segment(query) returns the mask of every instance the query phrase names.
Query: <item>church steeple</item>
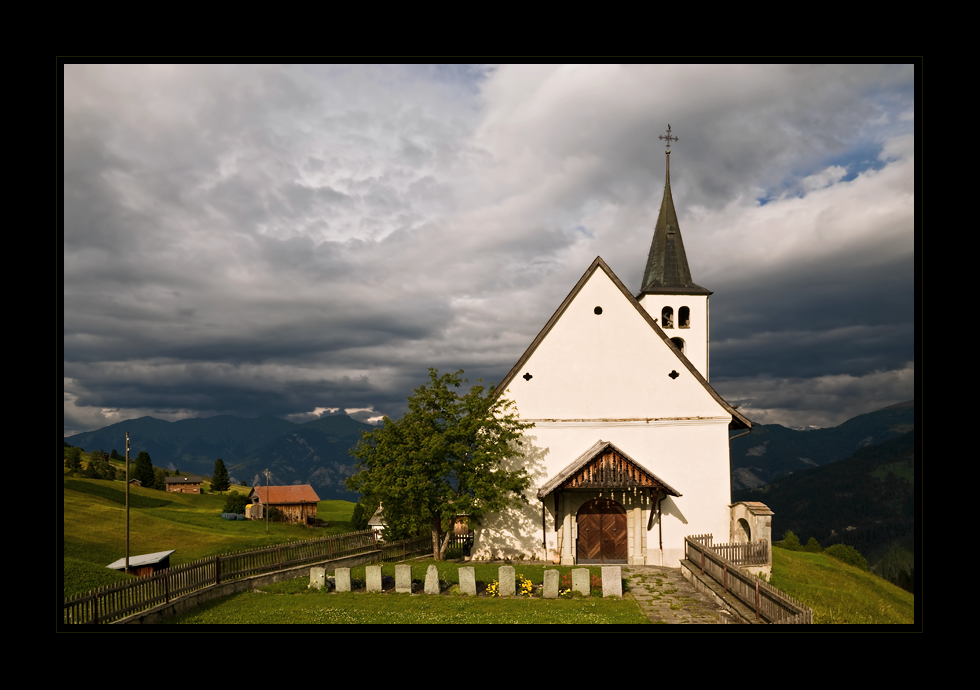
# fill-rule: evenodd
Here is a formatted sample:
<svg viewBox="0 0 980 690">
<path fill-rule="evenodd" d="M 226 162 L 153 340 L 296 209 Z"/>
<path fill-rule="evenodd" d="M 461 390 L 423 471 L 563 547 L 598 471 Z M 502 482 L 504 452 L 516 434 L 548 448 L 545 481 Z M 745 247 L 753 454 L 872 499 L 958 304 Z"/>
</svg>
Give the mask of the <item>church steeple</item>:
<svg viewBox="0 0 980 690">
<path fill-rule="evenodd" d="M 660 139 L 667 141 L 666 158 L 667 164 L 664 194 L 643 279 L 641 292 L 635 296 L 642 306 L 664 331 L 671 341 L 708 381 L 709 359 L 708 299 L 711 291 L 693 282 L 690 271 L 671 194 L 669 171 L 670 142 L 679 140 L 672 135 L 669 124 L 666 136 L 661 135 Z"/>
<path fill-rule="evenodd" d="M 678 141 L 677 137 L 671 136 L 669 124 L 667 135 L 658 137 L 667 141 L 666 158 L 666 180 L 662 203 L 642 282 L 641 294 L 711 294 L 708 290 L 694 283 L 692 279 L 671 194 L 669 172 L 670 141 Z"/>
</svg>

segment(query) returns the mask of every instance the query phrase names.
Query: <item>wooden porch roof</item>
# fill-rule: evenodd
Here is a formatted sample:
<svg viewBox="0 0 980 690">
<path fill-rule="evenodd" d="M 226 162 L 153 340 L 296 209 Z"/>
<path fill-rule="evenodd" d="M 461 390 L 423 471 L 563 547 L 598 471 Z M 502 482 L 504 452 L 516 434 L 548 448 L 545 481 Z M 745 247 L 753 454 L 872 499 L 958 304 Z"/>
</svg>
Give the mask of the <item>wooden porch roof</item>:
<svg viewBox="0 0 980 690">
<path fill-rule="evenodd" d="M 540 500 L 557 489 L 626 488 L 640 487 L 661 489 L 671 496 L 678 497 L 682 495 L 661 479 L 647 470 L 611 442 L 600 440 L 598 442 L 540 488 L 537 495 Z"/>
</svg>

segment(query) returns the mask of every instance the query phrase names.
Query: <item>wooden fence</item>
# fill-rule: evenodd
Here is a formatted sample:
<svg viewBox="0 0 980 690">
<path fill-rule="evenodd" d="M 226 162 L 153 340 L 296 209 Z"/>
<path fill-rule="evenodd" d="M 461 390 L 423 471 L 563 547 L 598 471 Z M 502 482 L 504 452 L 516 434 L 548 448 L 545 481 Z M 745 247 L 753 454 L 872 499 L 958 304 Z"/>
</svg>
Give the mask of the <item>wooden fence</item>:
<svg viewBox="0 0 980 690">
<path fill-rule="evenodd" d="M 712 535 L 693 535 L 685 538 L 685 554 L 687 559 L 700 569 L 702 574 L 706 574 L 723 586 L 725 592 L 732 594 L 756 612 L 756 619 L 770 623 L 787 624 L 812 624 L 812 610 L 800 602 L 742 569 L 740 565 L 720 554 L 719 549 L 723 552 L 729 547 L 742 545 L 713 545 Z M 757 554 L 748 554 L 748 558 L 757 558 Z"/>
<path fill-rule="evenodd" d="M 373 530 L 366 530 L 211 557 L 159 571 L 151 575 L 97 589 L 87 594 L 64 599 L 63 622 L 67 624 L 92 623 L 110 623 L 140 611 L 172 601 L 185 594 L 227 581 L 311 563 L 326 561 L 380 549 L 384 561 L 400 560 L 431 551 L 431 538 L 416 539 L 378 545 Z"/>
<path fill-rule="evenodd" d="M 710 549 L 716 554 L 739 566 L 748 565 L 765 565 L 770 563 L 768 542 L 764 541 L 722 544 L 713 544 L 713 535 L 692 535 L 690 539 Z"/>
<path fill-rule="evenodd" d="M 382 543 L 380 547 L 382 552 L 382 562 L 393 562 L 400 561 L 419 556 L 432 555 L 432 539 L 431 535 L 422 536 L 393 543 Z"/>
</svg>

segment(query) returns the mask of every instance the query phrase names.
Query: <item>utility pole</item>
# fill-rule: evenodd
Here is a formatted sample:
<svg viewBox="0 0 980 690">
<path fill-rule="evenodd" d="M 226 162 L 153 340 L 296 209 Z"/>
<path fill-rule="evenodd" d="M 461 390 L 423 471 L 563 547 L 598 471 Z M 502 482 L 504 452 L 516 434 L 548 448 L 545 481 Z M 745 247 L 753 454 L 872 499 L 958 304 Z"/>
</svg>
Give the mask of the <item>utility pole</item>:
<svg viewBox="0 0 980 690">
<path fill-rule="evenodd" d="M 264 510 L 266 517 L 266 527 L 267 535 L 269 532 L 269 508 L 268 504 L 269 500 L 269 489 L 270 473 L 268 469 L 264 471 L 267 481 L 267 491 L 265 497 L 265 505 Z"/>
<path fill-rule="evenodd" d="M 129 500 L 129 471 L 130 465 L 129 461 L 130 449 L 130 442 L 129 433 L 126 431 L 125 459 L 126 473 L 126 538 L 125 573 L 129 575 L 130 525 Z"/>
</svg>

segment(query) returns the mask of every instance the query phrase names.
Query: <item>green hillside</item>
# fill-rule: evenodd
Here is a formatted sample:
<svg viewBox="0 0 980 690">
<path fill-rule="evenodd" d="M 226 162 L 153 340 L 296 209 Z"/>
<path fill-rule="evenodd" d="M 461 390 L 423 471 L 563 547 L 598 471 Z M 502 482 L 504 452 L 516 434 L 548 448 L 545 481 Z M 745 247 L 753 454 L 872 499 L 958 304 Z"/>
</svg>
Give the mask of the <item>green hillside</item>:
<svg viewBox="0 0 980 690">
<path fill-rule="evenodd" d="M 227 495 L 204 495 L 169 493 L 136 487 L 130 489 L 130 554 L 135 555 L 176 549 L 170 561 L 173 566 L 214 555 L 352 531 L 349 521 L 355 504 L 346 501 L 330 500 L 318 502 L 318 517 L 330 523 L 331 527 L 311 529 L 301 525 L 272 523 L 267 535 L 265 521 L 227 521 L 220 518 Z M 63 591 L 65 597 L 86 592 L 93 588 L 127 579 L 125 575 L 108 570 L 105 566 L 125 555 L 126 521 L 124 482 L 65 477 L 63 485 Z"/>
<path fill-rule="evenodd" d="M 857 548 L 877 572 L 910 591 L 914 589 L 915 511 L 916 490 L 914 476 L 920 451 L 915 442 L 914 433 L 910 431 L 880 444 L 859 449 L 852 457 L 820 467 L 797 472 L 778 479 L 763 489 L 751 491 L 732 491 L 733 501 L 761 501 L 774 511 L 773 534 L 777 539 L 790 529 L 805 543 L 813 536 L 823 547 L 842 542 Z"/>
<path fill-rule="evenodd" d="M 823 553 L 811 553 L 774 548 L 771 584 L 810 607 L 814 613 L 814 624 L 911 624 L 915 622 L 914 595 L 873 574 L 843 563 Z"/>
</svg>

